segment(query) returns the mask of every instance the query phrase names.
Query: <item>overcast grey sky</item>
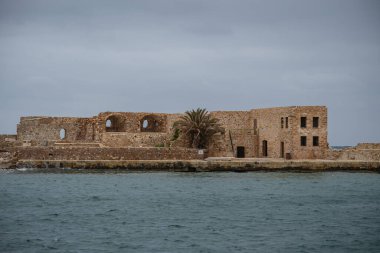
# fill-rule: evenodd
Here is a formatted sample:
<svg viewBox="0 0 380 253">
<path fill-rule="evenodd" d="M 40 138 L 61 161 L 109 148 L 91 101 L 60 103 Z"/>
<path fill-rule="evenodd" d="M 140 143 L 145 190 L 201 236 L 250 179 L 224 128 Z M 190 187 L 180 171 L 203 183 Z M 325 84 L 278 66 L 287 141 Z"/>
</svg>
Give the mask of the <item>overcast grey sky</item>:
<svg viewBox="0 0 380 253">
<path fill-rule="evenodd" d="M 20 116 L 35 115 L 80 116 L 94 116 L 103 111 L 134 111 L 181 112 L 196 107 L 205 107 L 210 110 L 245 110 L 262 107 L 301 105 L 327 105 L 329 110 L 329 145 L 353 145 L 359 142 L 380 142 L 380 1 L 356 0 L 325 0 L 232 1 L 211 0 L 171 1 L 153 0 L 149 1 L 39 0 L 0 0 L 0 133 L 15 133 Z"/>
</svg>

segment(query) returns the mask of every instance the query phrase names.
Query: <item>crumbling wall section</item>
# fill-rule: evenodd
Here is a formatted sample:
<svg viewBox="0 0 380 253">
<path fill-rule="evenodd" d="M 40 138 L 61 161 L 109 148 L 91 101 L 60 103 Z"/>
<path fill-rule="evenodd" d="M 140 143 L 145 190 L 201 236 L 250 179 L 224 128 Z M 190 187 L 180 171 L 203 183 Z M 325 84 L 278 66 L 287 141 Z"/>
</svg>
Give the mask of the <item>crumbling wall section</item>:
<svg viewBox="0 0 380 253">
<path fill-rule="evenodd" d="M 15 146 L 17 139 L 17 135 L 11 135 L 3 134 L 5 135 L 0 135 L 0 150 L 8 150 L 13 147 Z"/>
<path fill-rule="evenodd" d="M 343 149 L 341 150 L 329 150 L 328 153 L 328 159 L 335 160 L 351 160 L 372 161 L 379 161 L 380 159 L 380 143 L 359 143 L 357 146 Z"/>
<path fill-rule="evenodd" d="M 27 143 L 33 146 L 49 146 L 53 145 L 57 142 L 97 142 L 95 125 L 96 121 L 94 118 L 83 118 L 61 117 L 21 117 L 20 122 L 17 127 L 17 137 L 20 145 Z"/>
</svg>

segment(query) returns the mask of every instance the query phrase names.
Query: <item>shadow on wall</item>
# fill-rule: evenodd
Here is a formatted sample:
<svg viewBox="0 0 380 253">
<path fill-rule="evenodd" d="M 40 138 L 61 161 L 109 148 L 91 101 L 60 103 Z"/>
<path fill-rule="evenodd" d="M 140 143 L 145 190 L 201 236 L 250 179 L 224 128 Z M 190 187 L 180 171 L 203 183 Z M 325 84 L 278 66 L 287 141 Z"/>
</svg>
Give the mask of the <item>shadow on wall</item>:
<svg viewBox="0 0 380 253">
<path fill-rule="evenodd" d="M 147 115 L 140 120 L 140 131 L 143 132 L 161 132 L 162 130 L 162 123 L 160 118 L 153 115 Z"/>
<path fill-rule="evenodd" d="M 125 130 L 125 120 L 122 116 L 116 115 L 110 115 L 106 120 L 106 132 L 124 132 Z"/>
</svg>

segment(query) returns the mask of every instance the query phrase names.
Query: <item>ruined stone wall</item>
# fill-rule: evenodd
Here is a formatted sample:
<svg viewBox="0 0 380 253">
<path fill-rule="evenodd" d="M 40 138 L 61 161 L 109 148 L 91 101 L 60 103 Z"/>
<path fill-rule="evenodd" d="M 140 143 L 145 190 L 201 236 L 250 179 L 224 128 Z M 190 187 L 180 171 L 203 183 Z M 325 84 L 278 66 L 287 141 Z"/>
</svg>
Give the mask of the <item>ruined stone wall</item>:
<svg viewBox="0 0 380 253">
<path fill-rule="evenodd" d="M 21 146 L 23 142 L 27 142 L 34 146 L 45 146 L 52 145 L 56 142 L 93 142 L 97 141 L 96 134 L 96 118 L 82 118 L 60 117 L 21 117 L 20 122 L 17 127 L 17 137 Z M 60 136 L 61 131 L 64 131 L 64 138 Z"/>
<path fill-rule="evenodd" d="M 104 147 L 100 148 L 89 147 L 91 148 L 77 147 L 17 147 L 16 154 L 17 158 L 21 160 L 177 160 L 186 160 L 203 159 L 204 156 L 198 154 L 198 150 L 194 149 L 178 148 L 108 148 Z"/>
<path fill-rule="evenodd" d="M 102 134 L 102 144 L 108 147 L 146 147 L 165 146 L 169 139 L 170 135 L 166 133 L 146 132 L 137 133 L 117 132 L 107 132 Z"/>
<path fill-rule="evenodd" d="M 104 113 L 100 113 L 98 117 L 99 132 L 101 137 L 101 141 L 105 146 L 114 147 L 145 147 L 168 146 L 171 138 L 173 129 L 172 128 L 173 123 L 178 119 L 179 114 L 148 113 L 125 113 L 121 112 L 117 113 L 109 112 Z M 112 119 L 118 124 L 118 126 L 109 128 L 107 126 L 107 120 Z"/>
<path fill-rule="evenodd" d="M 178 119 L 179 115 L 143 113 L 130 113 L 106 112 L 100 114 L 96 117 L 88 118 L 50 117 L 21 117 L 17 130 L 19 145 L 30 146 L 50 146 L 62 143 L 79 143 L 83 142 L 90 143 L 101 143 L 107 146 L 114 147 L 118 146 L 123 147 L 127 146 L 140 147 L 150 146 L 152 147 L 166 143 L 170 138 L 173 122 Z M 65 136 L 61 139 L 60 133 L 64 128 Z M 107 121 L 112 123 L 110 127 L 107 127 Z"/>
<path fill-rule="evenodd" d="M 357 146 L 343 149 L 341 150 L 328 150 L 328 154 L 327 158 L 331 160 L 351 160 L 372 161 L 379 161 L 380 159 L 380 143 L 359 143 Z"/>
<path fill-rule="evenodd" d="M 17 135 L 0 135 L 0 150 L 7 150 L 12 147 L 15 146 L 17 139 Z"/>
<path fill-rule="evenodd" d="M 357 149 L 378 149 L 376 150 L 380 149 L 380 143 L 360 143 L 354 148 Z"/>
<path fill-rule="evenodd" d="M 305 159 L 326 158 L 328 149 L 327 138 L 327 107 L 314 106 L 294 107 L 284 107 L 261 109 L 256 109 L 249 111 L 218 111 L 209 113 L 214 117 L 218 119 L 221 126 L 225 129 L 225 133 L 214 136 L 209 144 L 208 156 L 238 156 L 238 150 L 244 149 L 244 157 L 262 157 L 277 158 L 284 157 L 298 159 Z M 173 124 L 182 114 L 114 112 L 104 112 L 93 118 L 43 117 L 22 117 L 17 130 L 18 145 L 29 146 L 65 146 L 80 145 L 84 147 L 96 146 L 113 147 L 155 147 L 159 146 L 172 147 L 187 147 L 189 143 L 183 137 L 175 141 L 172 140 L 174 132 Z M 301 135 L 307 138 L 306 146 L 300 146 Z M 306 117 L 306 128 L 300 127 L 301 117 Z M 318 117 L 318 128 L 313 127 L 313 117 Z M 318 136 L 318 146 L 312 144 L 314 136 Z M 61 140 L 60 132 L 63 128 L 66 136 Z"/>
<path fill-rule="evenodd" d="M 99 127 L 99 133 L 110 132 L 118 132 L 139 133 L 144 131 L 155 132 L 167 132 L 168 128 L 167 121 L 168 114 L 158 113 L 152 113 L 138 112 L 134 113 L 130 112 L 105 112 L 99 114 L 97 118 Z M 117 126 L 111 127 L 108 131 L 106 126 L 107 120 L 114 121 Z M 146 130 L 144 130 L 144 123 L 145 119 L 147 121 Z"/>
</svg>

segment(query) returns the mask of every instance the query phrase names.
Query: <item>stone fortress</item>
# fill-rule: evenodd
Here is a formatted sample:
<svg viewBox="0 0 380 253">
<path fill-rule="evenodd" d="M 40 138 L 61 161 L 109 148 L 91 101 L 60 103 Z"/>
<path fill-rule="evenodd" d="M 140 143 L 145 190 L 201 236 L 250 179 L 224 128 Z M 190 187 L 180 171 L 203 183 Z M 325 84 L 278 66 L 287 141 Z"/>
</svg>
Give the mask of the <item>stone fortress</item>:
<svg viewBox="0 0 380 253">
<path fill-rule="evenodd" d="M 212 116 L 218 119 L 220 124 L 225 130 L 224 134 L 216 134 L 209 143 L 207 150 L 190 149 L 184 139 L 175 137 L 176 131 L 173 125 L 182 114 L 118 112 L 104 112 L 90 118 L 56 117 L 35 116 L 31 117 L 21 117 L 20 122 L 17 126 L 17 135 L 0 135 L 0 155 L 1 159 L 26 160 L 80 160 L 84 161 L 93 160 L 202 160 L 208 157 L 225 158 L 267 158 L 289 160 L 314 159 L 335 160 L 339 159 L 358 160 L 380 160 L 379 154 L 380 144 L 361 144 L 356 148 L 338 151 L 329 148 L 327 136 L 327 129 L 328 119 L 326 106 L 291 106 L 241 111 L 221 111 L 209 112 Z"/>
</svg>

